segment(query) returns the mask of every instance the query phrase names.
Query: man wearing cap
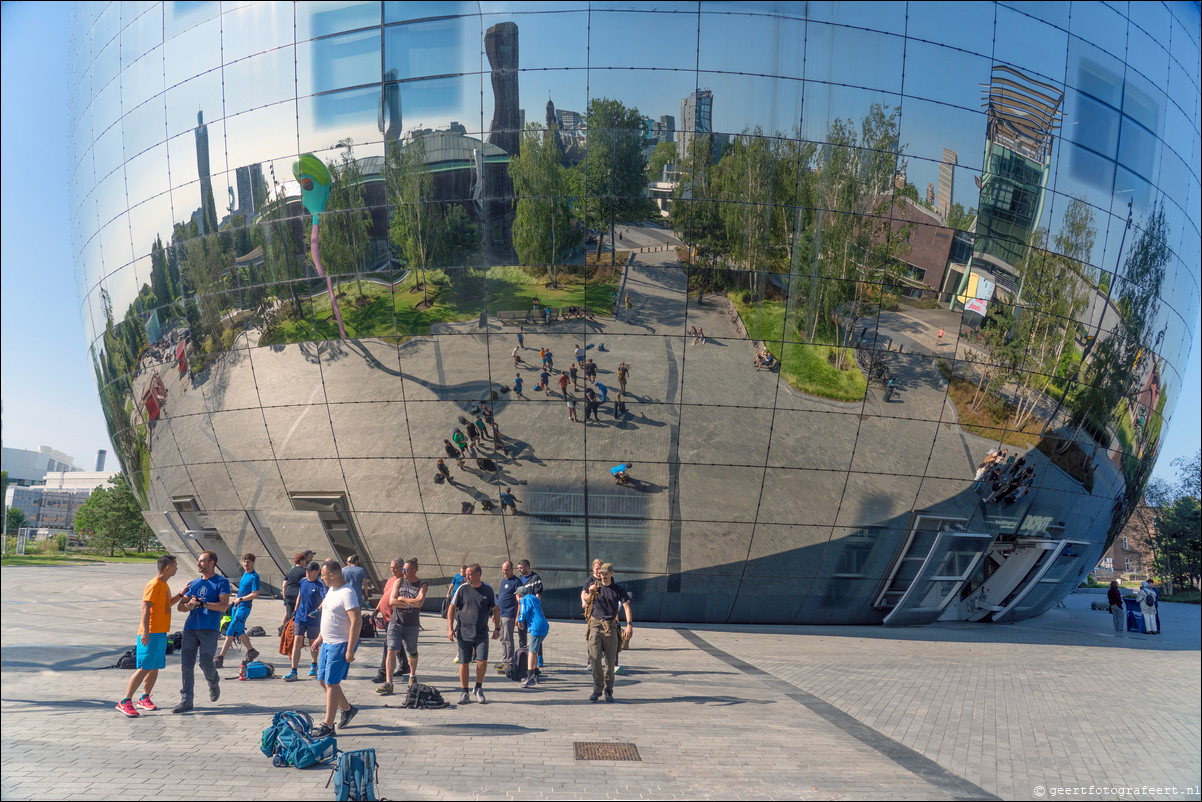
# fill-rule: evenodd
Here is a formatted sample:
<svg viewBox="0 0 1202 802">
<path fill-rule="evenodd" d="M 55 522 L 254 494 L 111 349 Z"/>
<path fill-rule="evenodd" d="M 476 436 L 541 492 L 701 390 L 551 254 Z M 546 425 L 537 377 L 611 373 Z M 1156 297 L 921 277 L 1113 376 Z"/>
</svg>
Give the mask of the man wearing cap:
<svg viewBox="0 0 1202 802">
<path fill-rule="evenodd" d="M 613 564 L 605 563 L 600 566 L 600 583 L 596 586 L 591 578 L 585 590 L 592 595 L 587 632 L 589 655 L 592 663 L 593 691 L 589 698 L 589 702 L 596 702 L 604 695 L 606 702 L 614 702 L 613 685 L 621 639 L 630 637 L 632 633 L 631 601 L 627 592 L 613 581 Z M 626 629 L 621 635 L 618 628 L 618 609 L 625 611 Z"/>
<path fill-rule="evenodd" d="M 291 672 L 282 679 L 287 682 L 296 681 L 301 652 L 307 635 L 312 652 L 309 676 L 313 677 L 317 676 L 317 654 L 313 646 L 320 633 L 321 607 L 328 589 L 320 577 L 321 565 L 314 560 L 306 565 L 306 578 L 301 580 L 294 619 L 294 632 L 295 636 L 292 657 Z"/>
</svg>

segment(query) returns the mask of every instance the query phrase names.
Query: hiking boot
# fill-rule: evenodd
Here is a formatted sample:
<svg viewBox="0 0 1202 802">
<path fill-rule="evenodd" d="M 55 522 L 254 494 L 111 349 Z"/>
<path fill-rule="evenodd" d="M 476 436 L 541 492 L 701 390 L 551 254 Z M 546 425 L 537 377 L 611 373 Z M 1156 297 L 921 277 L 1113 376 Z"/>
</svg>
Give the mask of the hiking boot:
<svg viewBox="0 0 1202 802">
<path fill-rule="evenodd" d="M 175 714 L 179 714 L 192 711 L 193 709 L 193 704 L 188 702 L 182 702 L 182 701 L 174 707 L 172 711 Z"/>
<path fill-rule="evenodd" d="M 148 711 L 154 711 L 159 708 L 151 701 L 149 694 L 145 694 L 133 704 L 137 708 Z"/>
<path fill-rule="evenodd" d="M 317 664 L 312 662 L 310 668 L 308 672 L 308 676 L 313 677 L 317 676 Z"/>
<path fill-rule="evenodd" d="M 589 701 L 592 703 L 598 702 L 601 697 L 601 692 L 595 690 L 589 697 Z"/>
<path fill-rule="evenodd" d="M 486 704 L 486 699 L 481 686 L 474 689 L 474 696 L 476 701 L 481 704 Z"/>
<path fill-rule="evenodd" d="M 258 650 L 251 648 L 246 653 L 246 657 L 245 662 L 255 662 L 260 654 Z"/>
<path fill-rule="evenodd" d="M 219 683 L 209 683 L 209 690 L 210 700 L 213 702 L 217 702 L 220 697 L 220 687 Z"/>
<path fill-rule="evenodd" d="M 214 668 L 218 669 L 222 669 L 224 666 L 224 655 L 219 655 L 214 658 L 213 663 Z"/>
<path fill-rule="evenodd" d="M 378 671 L 378 672 L 375 678 L 372 679 L 372 682 L 376 684 L 383 684 L 386 680 L 386 676 L 385 671 L 382 669 Z"/>
<path fill-rule="evenodd" d="M 299 678 L 297 670 L 293 669 L 292 671 L 283 677 L 283 681 L 288 682 L 293 682 L 298 680 Z"/>
<path fill-rule="evenodd" d="M 134 707 L 130 699 L 125 699 L 116 704 L 116 709 L 128 717 L 135 718 L 140 716 L 139 712 Z"/>
<path fill-rule="evenodd" d="M 341 730 L 347 727 L 350 722 L 359 711 L 359 709 L 353 705 L 349 709 L 340 712 L 337 728 Z"/>
<path fill-rule="evenodd" d="M 390 683 L 383 683 L 380 687 L 376 689 L 377 694 L 382 695 L 392 695 L 394 692 L 394 686 Z"/>
<path fill-rule="evenodd" d="M 470 703 L 471 699 L 470 699 L 468 690 L 463 689 L 458 703 L 462 705 Z"/>
<path fill-rule="evenodd" d="M 328 725 L 323 722 L 320 726 L 312 731 L 311 737 L 314 739 L 321 739 L 333 735 L 335 731 L 334 728 Z"/>
<path fill-rule="evenodd" d="M 604 694 L 605 701 L 608 703 L 612 703 L 616 700 L 614 700 L 613 692 L 610 690 L 606 690 Z"/>
<path fill-rule="evenodd" d="M 527 688 L 532 687 L 535 683 L 534 679 L 532 675 L 528 676 L 519 683 L 519 688 Z"/>
</svg>

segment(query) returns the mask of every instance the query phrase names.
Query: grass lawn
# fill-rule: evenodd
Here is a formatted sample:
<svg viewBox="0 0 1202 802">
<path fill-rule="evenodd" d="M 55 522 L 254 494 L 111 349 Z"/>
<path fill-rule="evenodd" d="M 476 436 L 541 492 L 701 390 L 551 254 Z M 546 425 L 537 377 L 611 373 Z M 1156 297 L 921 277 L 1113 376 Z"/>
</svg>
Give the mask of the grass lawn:
<svg viewBox="0 0 1202 802">
<path fill-rule="evenodd" d="M 541 307 L 590 306 L 600 315 L 606 315 L 610 308 L 610 294 L 616 290 L 616 285 L 608 271 L 598 270 L 596 279 L 586 280 L 563 271 L 556 271 L 560 288 L 547 289 L 547 275 L 531 276 L 519 267 L 498 266 L 490 268 L 464 288 L 454 289 L 441 269 L 426 271 L 427 286 L 424 292 L 419 283 L 420 273 L 413 272 L 395 286 L 364 280 L 361 295 L 356 281 L 343 281 L 336 286 L 344 325 L 349 338 L 387 338 L 429 334 L 432 324 L 475 319 L 483 308 L 491 312 L 531 309 L 537 296 Z M 260 340 L 260 345 L 338 339 L 338 332 L 327 293 L 322 293 L 305 302 L 305 318 L 290 320 L 266 333 Z"/>
<path fill-rule="evenodd" d="M 832 363 L 836 350 L 833 346 L 797 343 L 784 343 L 785 303 L 766 300 L 754 305 L 744 305 L 736 292 L 727 296 L 737 309 L 750 338 L 769 342 L 769 350 L 781 359 L 781 374 L 791 386 L 803 393 L 839 401 L 858 401 L 864 399 L 867 388 L 867 379 L 855 362 L 851 350 L 844 350 L 850 367 L 841 370 Z"/>
<path fill-rule="evenodd" d="M 143 554 L 118 555 L 111 557 L 104 555 L 64 554 L 55 552 L 46 554 L 4 555 L 0 560 L 0 565 L 7 566 L 29 566 L 83 564 L 102 562 L 123 563 L 155 563 L 160 553 Z"/>
</svg>

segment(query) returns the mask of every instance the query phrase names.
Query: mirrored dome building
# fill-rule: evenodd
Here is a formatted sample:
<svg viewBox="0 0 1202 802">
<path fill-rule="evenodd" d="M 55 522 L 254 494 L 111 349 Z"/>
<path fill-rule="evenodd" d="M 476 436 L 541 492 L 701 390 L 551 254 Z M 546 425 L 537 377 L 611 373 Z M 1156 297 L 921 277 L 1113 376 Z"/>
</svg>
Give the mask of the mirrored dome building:
<svg viewBox="0 0 1202 802">
<path fill-rule="evenodd" d="M 1129 13 L 1102 3 L 386 3 L 101 3 L 76 5 L 71 50 L 72 232 L 84 327 L 107 424 L 123 467 L 158 538 L 183 557 L 211 548 L 228 575 L 249 550 L 275 588 L 297 552 L 361 557 L 374 578 L 386 577 L 390 559 L 417 557 L 435 590 L 465 563 L 479 562 L 492 582 L 503 560 L 530 559 L 543 578 L 549 615 L 575 617 L 590 560 L 612 561 L 642 620 L 909 625 L 941 620 L 1012 621 L 1044 613 L 1091 571 L 1141 495 L 1176 402 L 1199 308 L 1199 12 L 1197 3 L 1141 3 Z"/>
</svg>

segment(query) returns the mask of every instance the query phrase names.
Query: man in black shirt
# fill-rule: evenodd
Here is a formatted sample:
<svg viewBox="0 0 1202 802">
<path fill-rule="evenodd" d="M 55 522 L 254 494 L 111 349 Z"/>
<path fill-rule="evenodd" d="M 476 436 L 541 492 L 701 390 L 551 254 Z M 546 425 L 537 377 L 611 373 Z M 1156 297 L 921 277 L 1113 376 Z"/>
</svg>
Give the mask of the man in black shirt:
<svg viewBox="0 0 1202 802">
<path fill-rule="evenodd" d="M 541 595 L 543 588 L 543 584 L 541 578 L 538 573 L 534 572 L 528 559 L 523 559 L 518 562 L 518 572 L 522 586 L 530 585 L 532 593 L 541 600 Z M 523 629 L 518 632 L 519 641 L 517 645 L 521 648 L 527 648 L 527 632 Z"/>
<path fill-rule="evenodd" d="M 488 653 L 488 622 L 490 615 L 494 622 L 493 639 L 499 639 L 501 633 L 500 612 L 493 589 L 481 581 L 481 568 L 479 564 L 472 564 L 467 567 L 464 581 L 452 597 L 448 611 L 448 640 L 458 642 L 459 672 L 462 693 L 458 704 L 465 704 L 471 701 L 468 691 L 469 661 L 476 660 L 476 681 L 474 691 L 475 700 L 482 704 L 486 702 L 482 689 L 482 683 L 486 673 Z M 454 622 L 458 622 L 458 635 L 454 629 Z"/>
<path fill-rule="evenodd" d="M 621 638 L 629 639 L 632 633 L 631 601 L 627 592 L 613 581 L 613 565 L 605 562 L 600 568 L 600 581 L 590 578 L 582 593 L 582 598 L 589 610 L 587 637 L 590 658 L 592 663 L 593 691 L 589 698 L 590 703 L 598 701 L 603 693 L 606 702 L 613 702 L 613 684 Z M 619 609 L 624 610 L 626 622 L 625 631 L 619 635 L 618 620 Z"/>
</svg>

